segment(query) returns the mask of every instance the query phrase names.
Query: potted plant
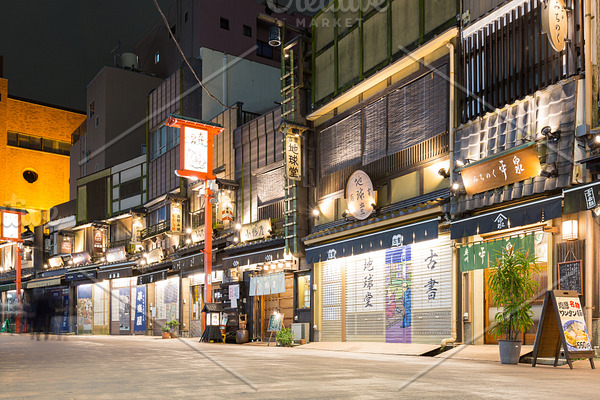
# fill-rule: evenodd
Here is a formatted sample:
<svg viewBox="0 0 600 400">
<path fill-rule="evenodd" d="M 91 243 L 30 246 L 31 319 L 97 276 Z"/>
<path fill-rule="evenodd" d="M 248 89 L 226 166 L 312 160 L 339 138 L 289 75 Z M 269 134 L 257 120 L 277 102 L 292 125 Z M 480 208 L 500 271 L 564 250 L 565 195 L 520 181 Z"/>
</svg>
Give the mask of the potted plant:
<svg viewBox="0 0 600 400">
<path fill-rule="evenodd" d="M 171 320 L 165 323 L 165 326 L 167 326 L 169 330 L 168 331 L 170 335 L 171 338 L 176 338 L 178 337 L 177 328 L 179 327 L 180 323 L 174 319 Z"/>
<path fill-rule="evenodd" d="M 162 334 L 162 338 L 165 339 L 169 339 L 170 337 L 170 332 L 169 334 L 170 328 L 170 327 L 165 324 L 166 325 L 164 325 L 160 327 Z"/>
<path fill-rule="evenodd" d="M 289 328 L 282 327 L 282 328 L 277 334 L 276 339 L 280 346 L 291 347 L 293 343 L 294 339 L 293 331 Z"/>
<path fill-rule="evenodd" d="M 498 338 L 504 338 L 498 340 L 500 353 L 501 363 L 506 364 L 517 364 L 519 360 L 522 341 L 518 339 L 519 334 L 525 331 L 534 324 L 532 308 L 530 303 L 538 288 L 538 283 L 533 276 L 540 271 L 540 267 L 536 265 L 535 256 L 519 251 L 515 251 L 513 246 L 509 246 L 496 258 L 495 266 L 490 272 L 488 283 L 491 297 L 498 310 L 494 317 L 494 321 L 489 332 Z"/>
</svg>

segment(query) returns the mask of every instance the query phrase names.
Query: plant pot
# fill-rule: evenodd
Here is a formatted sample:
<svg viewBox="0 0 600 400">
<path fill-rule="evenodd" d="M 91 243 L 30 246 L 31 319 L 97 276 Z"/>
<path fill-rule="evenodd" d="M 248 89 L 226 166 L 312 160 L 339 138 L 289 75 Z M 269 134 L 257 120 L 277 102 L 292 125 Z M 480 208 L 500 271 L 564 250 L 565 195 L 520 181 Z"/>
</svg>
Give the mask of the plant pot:
<svg viewBox="0 0 600 400">
<path fill-rule="evenodd" d="M 300 343 L 301 345 L 305 345 L 306 343 L 306 339 L 300 339 Z"/>
<path fill-rule="evenodd" d="M 170 337 L 173 338 L 177 338 L 179 337 L 177 333 L 178 332 L 170 332 Z"/>
<path fill-rule="evenodd" d="M 236 333 L 236 343 L 239 344 L 247 343 L 249 340 L 249 334 L 248 330 L 244 330 L 237 330 Z"/>
<path fill-rule="evenodd" d="M 162 332 L 162 339 L 169 339 L 170 337 L 170 336 L 169 332 Z"/>
<path fill-rule="evenodd" d="M 518 364 L 520 358 L 520 354 L 522 342 L 519 340 L 498 340 L 499 344 L 500 358 L 502 364 Z"/>
</svg>

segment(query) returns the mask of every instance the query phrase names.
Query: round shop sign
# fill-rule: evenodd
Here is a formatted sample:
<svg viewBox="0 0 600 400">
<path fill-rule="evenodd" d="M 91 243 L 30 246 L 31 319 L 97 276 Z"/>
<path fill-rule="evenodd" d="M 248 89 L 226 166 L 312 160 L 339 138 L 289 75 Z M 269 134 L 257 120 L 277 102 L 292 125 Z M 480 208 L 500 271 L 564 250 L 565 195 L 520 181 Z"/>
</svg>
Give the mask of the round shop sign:
<svg viewBox="0 0 600 400">
<path fill-rule="evenodd" d="M 376 195 L 370 178 L 363 170 L 357 170 L 349 177 L 346 187 L 346 199 L 348 206 L 348 210 L 357 220 L 363 220 L 370 216 L 374 209 L 374 206 L 376 202 Z"/>
<path fill-rule="evenodd" d="M 567 24 L 568 20 L 564 0 L 549 0 L 545 2 L 542 11 L 542 29 L 547 35 L 551 45 L 555 51 L 559 52 L 564 50 L 568 32 L 568 28 Z"/>
</svg>

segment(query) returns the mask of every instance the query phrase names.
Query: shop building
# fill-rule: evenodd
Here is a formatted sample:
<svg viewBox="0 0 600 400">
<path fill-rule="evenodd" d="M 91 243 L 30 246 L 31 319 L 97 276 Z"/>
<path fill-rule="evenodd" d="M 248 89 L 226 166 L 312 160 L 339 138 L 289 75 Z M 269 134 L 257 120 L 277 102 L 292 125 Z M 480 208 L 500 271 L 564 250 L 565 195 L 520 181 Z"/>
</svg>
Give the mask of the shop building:
<svg viewBox="0 0 600 400">
<path fill-rule="evenodd" d="M 315 125 L 316 186 L 311 191 L 313 229 L 303 240 L 306 247 L 306 262 L 313 270 L 311 286 L 314 314 L 312 326 L 315 340 L 332 341 L 366 341 L 412 343 L 439 343 L 444 339 L 459 338 L 458 314 L 454 302 L 460 287 L 448 224 L 441 207 L 450 197 L 450 133 L 455 125 L 454 80 L 458 6 L 456 2 L 419 2 L 419 9 L 405 2 L 391 1 L 384 7 L 348 8 L 349 2 L 338 2 L 328 5 L 313 18 L 313 111 L 306 117 Z M 329 22 L 344 21 L 341 26 Z"/>
</svg>

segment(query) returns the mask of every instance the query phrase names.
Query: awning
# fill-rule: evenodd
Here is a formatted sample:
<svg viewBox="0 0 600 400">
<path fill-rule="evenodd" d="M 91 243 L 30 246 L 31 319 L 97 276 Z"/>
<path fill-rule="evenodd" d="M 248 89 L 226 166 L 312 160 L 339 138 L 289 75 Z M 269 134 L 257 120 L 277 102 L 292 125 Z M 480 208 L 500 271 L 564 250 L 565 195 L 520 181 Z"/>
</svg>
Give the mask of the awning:
<svg viewBox="0 0 600 400">
<path fill-rule="evenodd" d="M 132 270 L 132 265 L 128 265 L 130 266 L 115 267 L 100 269 L 97 273 L 98 280 L 113 279 L 128 277 L 130 277 L 133 275 Z"/>
<path fill-rule="evenodd" d="M 564 205 L 563 214 L 570 214 L 582 211 L 594 209 L 600 205 L 600 182 L 589 184 L 570 189 L 563 190 L 564 198 Z"/>
<path fill-rule="evenodd" d="M 140 285 L 147 284 L 159 281 L 164 280 L 167 278 L 167 273 L 168 269 L 158 271 L 137 276 L 137 285 Z"/>
<path fill-rule="evenodd" d="M 284 258 L 285 247 L 276 247 L 278 248 L 273 248 L 241 254 L 234 256 L 223 258 L 224 269 L 234 268 L 240 266 L 269 262 L 279 260 L 283 260 Z"/>
<path fill-rule="evenodd" d="M 0 292 L 3 292 L 12 290 L 16 290 L 16 284 L 14 283 L 10 283 L 6 284 L 0 284 Z"/>
<path fill-rule="evenodd" d="M 61 277 L 41 278 L 28 281 L 23 284 L 23 287 L 28 289 L 46 287 L 52 286 L 59 285 L 61 284 L 62 276 Z"/>
<path fill-rule="evenodd" d="M 465 237 L 497 231 L 546 221 L 562 216 L 562 195 L 554 197 L 526 203 L 522 205 L 501 209 L 494 212 L 485 214 L 456 221 L 451 224 L 451 239 L 459 239 Z"/>
<path fill-rule="evenodd" d="M 419 222 L 406 225 L 353 238 L 341 240 L 309 248 L 306 249 L 306 260 L 307 264 L 312 264 L 317 262 L 370 252 L 434 239 L 438 238 L 438 219 L 434 218 Z"/>
</svg>

